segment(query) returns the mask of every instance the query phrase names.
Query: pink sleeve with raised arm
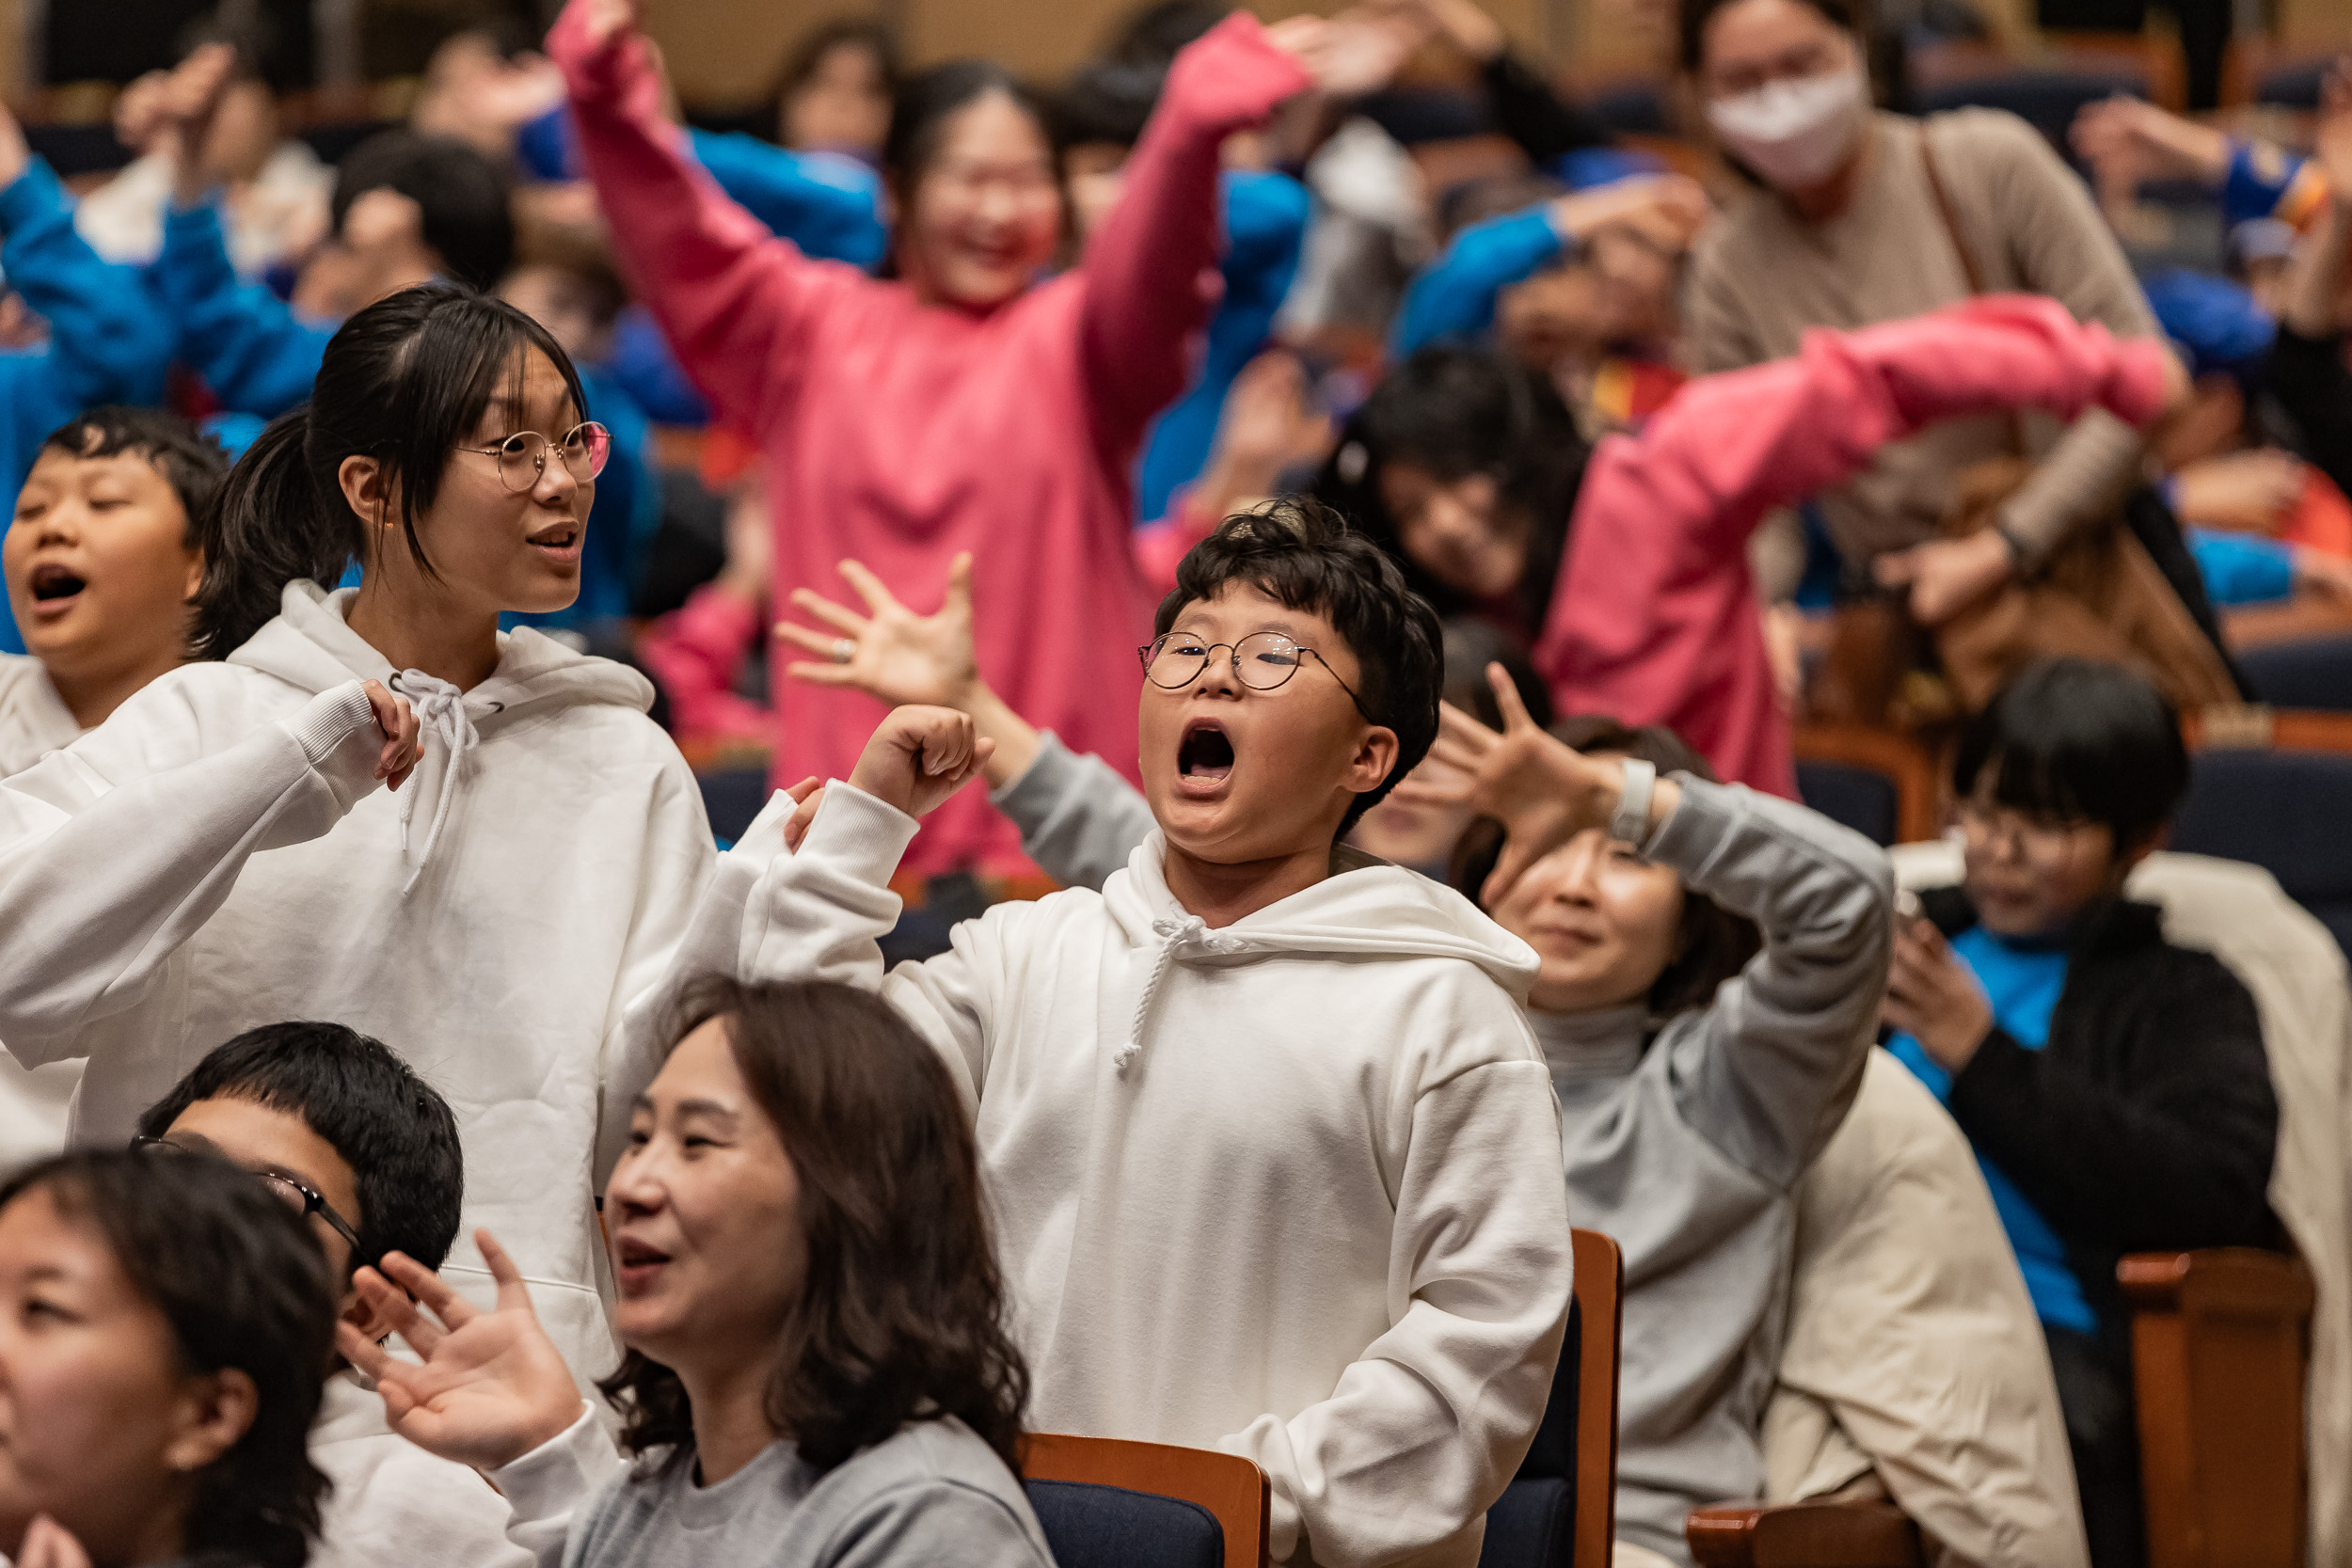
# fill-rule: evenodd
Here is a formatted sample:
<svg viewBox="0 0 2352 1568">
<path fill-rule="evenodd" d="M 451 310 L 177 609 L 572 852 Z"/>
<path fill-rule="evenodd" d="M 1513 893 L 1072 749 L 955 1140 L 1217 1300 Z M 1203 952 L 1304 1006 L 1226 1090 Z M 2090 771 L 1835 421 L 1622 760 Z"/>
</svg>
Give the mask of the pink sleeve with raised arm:
<svg viewBox="0 0 2352 1568">
<path fill-rule="evenodd" d="M 1610 436 L 1597 446 L 1580 492 L 1568 545 L 1536 657 L 1561 713 L 1606 712 L 1629 724 L 1666 724 L 1708 756 L 1724 778 L 1793 798 L 1788 721 L 1774 693 L 1747 555 L 1747 539 L 1768 512 L 1835 486 L 1867 466 L 1879 448 L 1946 418 L 2025 404 L 2070 418 L 2095 405 L 2137 426 L 2152 421 L 2166 402 L 2165 351 L 2155 340 L 2115 340 L 2103 325 L 2077 324 L 2059 304 L 2039 296 L 1991 295 L 1917 318 L 1846 332 L 1810 331 L 1798 356 L 1689 383 L 1638 437 Z"/>
<path fill-rule="evenodd" d="M 1221 288 L 1216 271 L 1223 245 L 1218 182 L 1220 146 L 1227 135 L 1262 123 L 1281 102 L 1311 85 L 1299 62 L 1269 41 L 1258 21 L 1238 10 L 1177 55 L 1156 108 L 1127 164 L 1120 200 L 1089 243 L 1083 264 L 1085 296 L 1080 317 L 1080 352 L 1102 438 L 1118 449 L 1138 438 L 1146 423 L 1183 392 L 1192 374 L 1190 338 L 1204 327 Z"/>
<path fill-rule="evenodd" d="M 571 0 L 548 36 L 548 50 L 565 75 L 583 160 L 596 186 L 621 268 L 654 314 L 683 367 L 723 419 L 755 431 L 765 431 L 780 396 L 789 390 L 805 362 L 811 325 L 833 302 L 866 280 L 851 266 L 808 259 L 728 198 L 688 153 L 680 132 L 661 116 L 661 85 L 644 39 L 631 32 L 600 46 L 589 40 L 586 0 Z"/>
</svg>

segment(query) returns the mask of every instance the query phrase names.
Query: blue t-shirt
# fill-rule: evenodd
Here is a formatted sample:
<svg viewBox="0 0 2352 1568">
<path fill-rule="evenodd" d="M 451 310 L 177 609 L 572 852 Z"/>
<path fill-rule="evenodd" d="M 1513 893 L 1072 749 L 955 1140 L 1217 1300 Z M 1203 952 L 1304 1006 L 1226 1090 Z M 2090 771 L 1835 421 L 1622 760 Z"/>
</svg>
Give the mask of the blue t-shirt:
<svg viewBox="0 0 2352 1568">
<path fill-rule="evenodd" d="M 1952 950 L 1965 962 L 1988 994 L 1995 1024 L 2026 1049 L 2042 1050 L 2067 976 L 2068 958 L 2064 950 L 2009 943 L 1975 926 L 1951 940 Z M 1981 1155 L 1979 1162 L 2040 1320 L 2084 1335 L 2095 1332 L 2096 1321 L 2077 1277 L 2068 1263 L 2065 1243 L 2008 1177 Z M 1886 1047 L 1942 1101 L 1948 1101 L 1953 1079 L 1912 1036 L 1896 1035 Z"/>
</svg>

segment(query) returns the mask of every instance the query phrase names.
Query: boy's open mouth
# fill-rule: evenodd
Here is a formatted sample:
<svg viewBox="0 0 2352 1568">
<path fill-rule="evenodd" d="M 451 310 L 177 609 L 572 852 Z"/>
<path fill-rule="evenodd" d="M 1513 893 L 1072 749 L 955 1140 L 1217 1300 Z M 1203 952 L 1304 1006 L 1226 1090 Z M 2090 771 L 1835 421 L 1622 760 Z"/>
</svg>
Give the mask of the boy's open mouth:
<svg viewBox="0 0 2352 1568">
<path fill-rule="evenodd" d="M 28 579 L 28 586 L 36 607 L 56 614 L 61 612 L 87 586 L 86 579 L 63 565 L 47 563 L 35 567 Z"/>
<path fill-rule="evenodd" d="M 1231 774 L 1234 761 L 1234 750 L 1231 737 L 1215 720 L 1195 720 L 1188 724 L 1180 740 L 1177 760 L 1178 777 L 1208 783 L 1221 782 Z"/>
</svg>

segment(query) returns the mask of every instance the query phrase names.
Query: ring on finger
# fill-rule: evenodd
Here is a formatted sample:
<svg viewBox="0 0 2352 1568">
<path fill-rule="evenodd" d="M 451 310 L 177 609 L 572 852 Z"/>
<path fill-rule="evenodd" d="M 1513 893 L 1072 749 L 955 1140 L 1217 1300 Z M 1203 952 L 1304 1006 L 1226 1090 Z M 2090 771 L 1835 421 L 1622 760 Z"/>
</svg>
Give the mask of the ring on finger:
<svg viewBox="0 0 2352 1568">
<path fill-rule="evenodd" d="M 854 656 L 856 645 L 852 639 L 844 637 L 835 640 L 831 650 L 831 657 L 834 663 L 845 665 L 850 663 Z"/>
</svg>

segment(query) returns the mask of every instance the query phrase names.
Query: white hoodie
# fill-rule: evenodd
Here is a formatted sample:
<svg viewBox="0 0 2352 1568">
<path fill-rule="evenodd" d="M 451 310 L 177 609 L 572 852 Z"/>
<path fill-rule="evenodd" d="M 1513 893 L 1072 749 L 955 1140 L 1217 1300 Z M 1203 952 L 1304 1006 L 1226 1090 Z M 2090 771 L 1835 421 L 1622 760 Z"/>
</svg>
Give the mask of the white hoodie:
<svg viewBox="0 0 2352 1568">
<path fill-rule="evenodd" d="M 1034 1428 L 1220 1449 L 1248 1455 L 1273 1479 L 1273 1556 L 1315 1564 L 1475 1563 L 1485 1519 L 1533 1440 L 1552 1379 L 1572 1283 L 1557 1114 L 1546 1069 L 1518 1007 L 1536 969 L 1534 952 L 1444 887 L 1347 848 L 1335 851 L 1330 878 L 1216 931 L 1179 907 L 1161 878 L 1164 841 L 1156 832 L 1104 887 L 999 906 L 954 929 L 950 954 L 883 975 L 877 942 L 899 910 L 886 884 L 916 823 L 871 796 L 834 783 L 797 856 L 780 850 L 781 799 L 722 861 L 695 958 L 755 978 L 831 977 L 879 990 L 939 1048 L 973 1112 L 1019 1339 L 1034 1374 Z M 739 924 L 715 918 L 726 901 L 744 911 Z"/>
<path fill-rule="evenodd" d="M 0 653 L 0 779 L 31 767 L 49 752 L 68 746 L 83 732 L 38 657 Z"/>
<path fill-rule="evenodd" d="M 380 1395 L 347 1368 L 326 1380 L 320 1412 L 308 1439 L 309 1456 L 333 1484 L 322 1505 L 321 1534 L 305 1568 L 533 1568 L 535 1558 L 507 1536 L 511 1511 L 507 1501 L 477 1470 L 430 1454 L 390 1430 Z"/>
<path fill-rule="evenodd" d="M 475 1226 L 492 1228 L 532 1282 L 540 1317 L 582 1379 L 608 1373 L 618 1359 L 600 1294 L 608 1282 L 592 1198 L 626 1136 L 629 1101 L 658 1068 L 658 1043 L 624 1025 L 625 1006 L 665 974 L 714 854 L 696 784 L 670 740 L 643 715 L 651 692 L 641 675 L 524 630 L 502 638 L 497 670 L 460 700 L 439 681 L 401 677 L 425 718 L 425 758 L 397 796 L 372 778 L 379 743 L 358 678 L 394 682 L 394 671 L 342 621 L 350 595 L 293 583 L 279 614 L 226 661 L 185 665 L 148 685 L 94 732 L 0 787 L 0 1039 L 25 1064 L 90 1057 L 73 1116 L 76 1143 L 112 1144 L 204 1053 L 247 1027 L 298 1018 L 335 1021 L 383 1039 L 449 1100 L 460 1127 L 468 1181 L 464 1235 L 444 1274 L 470 1296 L 495 1296 L 469 1240 Z M 466 753 L 453 776 L 452 740 Z"/>
</svg>

